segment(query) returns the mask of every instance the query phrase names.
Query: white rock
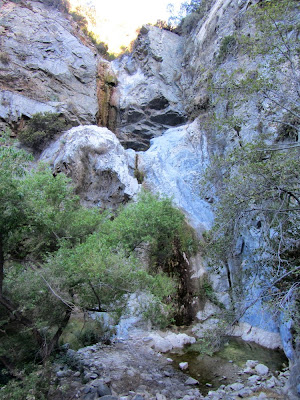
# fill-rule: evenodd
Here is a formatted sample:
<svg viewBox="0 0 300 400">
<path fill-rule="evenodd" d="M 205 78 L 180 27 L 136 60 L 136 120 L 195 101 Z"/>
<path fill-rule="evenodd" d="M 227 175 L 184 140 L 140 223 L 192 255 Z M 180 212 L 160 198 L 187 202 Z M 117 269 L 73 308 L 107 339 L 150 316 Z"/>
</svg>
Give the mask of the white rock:
<svg viewBox="0 0 300 400">
<path fill-rule="evenodd" d="M 113 208 L 124 202 L 124 200 L 131 198 L 138 192 L 138 182 L 130 173 L 126 152 L 115 135 L 106 128 L 90 125 L 74 127 L 66 132 L 57 140 L 50 145 L 42 154 L 40 160 L 48 162 L 53 166 L 55 173 L 63 172 L 72 179 L 83 204 L 88 205 L 95 205 L 106 208 Z"/>
<path fill-rule="evenodd" d="M 255 368 L 256 372 L 260 375 L 267 375 L 269 371 L 269 368 L 263 364 L 259 364 L 255 366 Z"/>
<path fill-rule="evenodd" d="M 260 376 L 256 375 L 252 375 L 252 376 L 248 378 L 248 381 L 252 384 L 257 384 L 258 382 L 261 378 Z"/>
<path fill-rule="evenodd" d="M 231 334 L 234 336 L 240 336 L 243 340 L 248 341 L 252 341 L 270 349 L 282 348 L 282 343 L 281 338 L 279 333 L 273 332 L 269 332 L 263 329 L 256 327 L 252 326 L 248 323 L 242 322 L 236 324 Z"/>
<path fill-rule="evenodd" d="M 179 364 L 179 368 L 182 370 L 187 370 L 189 367 L 188 362 L 182 362 L 180 363 Z"/>
<path fill-rule="evenodd" d="M 186 380 L 185 384 L 188 385 L 196 385 L 200 383 L 195 379 L 191 377 L 190 377 Z"/>
<path fill-rule="evenodd" d="M 252 369 L 256 368 L 255 367 L 258 363 L 258 361 L 254 360 L 247 360 L 246 365 L 248 367 Z"/>
<path fill-rule="evenodd" d="M 254 371 L 253 368 L 248 367 L 244 369 L 243 372 L 243 373 L 248 374 L 253 374 Z"/>
<path fill-rule="evenodd" d="M 195 338 L 183 333 L 177 334 L 172 332 L 168 332 L 164 333 L 153 332 L 148 336 L 151 337 L 153 342 L 152 345 L 156 351 L 163 352 L 167 352 L 174 348 L 182 348 L 187 344 L 195 343 L 196 339 Z"/>
<path fill-rule="evenodd" d="M 235 391 L 238 391 L 244 388 L 244 385 L 241 383 L 234 383 L 230 385 L 230 388 Z"/>
<path fill-rule="evenodd" d="M 25 7 L 15 3 L 13 7 L 6 7 L 5 16 L 6 30 L 14 34 L 5 34 L 5 39 L 1 45 L 1 50 L 9 53 L 11 62 L 6 65 L 6 74 L 14 79 L 6 79 L 6 93 L 0 92 L 0 119 L 4 116 L 12 122 L 22 115 L 30 117 L 36 112 L 55 111 L 62 111 L 74 120 L 95 123 L 98 109 L 97 90 L 97 59 L 93 51 L 83 43 L 74 33 L 74 27 L 61 12 L 52 7 L 50 11 L 47 5 L 40 2 L 30 2 L 30 7 Z M 23 97 L 17 93 L 19 87 L 22 91 Z M 8 101 L 3 102 L 4 98 Z"/>
<path fill-rule="evenodd" d="M 204 304 L 204 309 L 198 312 L 196 316 L 196 317 L 199 321 L 203 321 L 207 320 L 207 319 L 220 311 L 219 307 L 218 307 L 209 301 L 206 301 L 205 306 Z"/>
</svg>

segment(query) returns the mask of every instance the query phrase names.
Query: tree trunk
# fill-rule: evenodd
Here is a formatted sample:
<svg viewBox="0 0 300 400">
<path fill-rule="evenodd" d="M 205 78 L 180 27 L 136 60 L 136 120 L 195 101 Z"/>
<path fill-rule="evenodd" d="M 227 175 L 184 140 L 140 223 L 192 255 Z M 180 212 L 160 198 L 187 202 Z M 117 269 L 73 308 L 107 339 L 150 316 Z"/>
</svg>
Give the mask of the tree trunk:
<svg viewBox="0 0 300 400">
<path fill-rule="evenodd" d="M 59 339 L 67 325 L 71 316 L 72 310 L 71 308 L 67 308 L 65 314 L 65 315 L 61 323 L 53 337 L 48 345 L 45 344 L 43 348 L 41 350 L 41 355 L 43 360 L 46 360 L 51 354 L 58 346 L 58 343 Z"/>
</svg>

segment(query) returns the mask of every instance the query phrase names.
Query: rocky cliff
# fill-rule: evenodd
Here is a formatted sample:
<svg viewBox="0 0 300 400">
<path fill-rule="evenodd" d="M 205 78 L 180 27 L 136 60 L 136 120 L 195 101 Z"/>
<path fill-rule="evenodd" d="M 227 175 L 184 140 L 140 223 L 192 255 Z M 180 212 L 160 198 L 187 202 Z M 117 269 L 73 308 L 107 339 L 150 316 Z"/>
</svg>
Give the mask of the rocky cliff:
<svg viewBox="0 0 300 400">
<path fill-rule="evenodd" d="M 229 96 L 229 91 L 224 91 L 223 76 L 241 68 L 244 74 L 251 73 L 258 63 L 268 64 L 268 57 L 250 58 L 233 39 L 235 32 L 251 38 L 255 33 L 245 14 L 255 1 L 231 0 L 212 0 L 204 13 L 189 17 L 180 34 L 150 26 L 142 27 L 132 52 L 116 60 L 111 64 L 99 59 L 92 49 L 79 40 L 80 35 L 67 19 L 58 12 L 37 2 L 17 3 L 0 0 L 1 31 L 0 76 L 0 121 L 11 126 L 18 126 L 21 120 L 30 118 L 34 113 L 48 111 L 62 113 L 77 124 L 92 125 L 97 121 L 115 132 L 118 138 L 103 128 L 89 126 L 74 128 L 62 136 L 43 153 L 42 159 L 51 162 L 56 173 L 63 171 L 72 177 L 85 204 L 113 207 L 135 196 L 140 187 L 133 173 L 139 171 L 144 177 L 143 186 L 172 197 L 175 205 L 185 213 L 190 224 L 200 235 L 212 226 L 214 218 L 212 203 L 216 200 L 213 187 L 206 193 L 201 192 L 200 181 L 204 171 L 214 155 L 221 157 L 241 142 L 248 143 L 261 134 L 272 134 L 274 139 L 278 132 L 278 124 L 268 119 L 272 111 L 280 121 L 284 116 L 284 108 L 252 91 L 246 100 Z M 236 311 L 246 308 L 234 333 L 267 346 L 275 347 L 283 345 L 290 359 L 295 357 L 290 328 L 284 322 L 272 317 L 260 299 L 248 309 L 253 298 L 259 296 L 259 287 L 241 276 L 245 264 L 254 262 L 256 249 L 262 245 L 262 234 L 257 220 L 248 220 L 236 240 L 227 266 L 217 276 L 209 269 L 207 261 L 199 254 L 189 261 L 192 276 L 196 282 L 209 274 L 218 300 L 228 308 L 235 302 Z M 207 302 L 196 315 L 201 324 L 215 324 L 216 306 Z M 212 119 L 213 114 L 221 118 L 232 116 L 233 125 L 216 128 L 218 121 Z M 290 93 L 289 100 L 294 92 L 287 75 L 281 84 L 283 92 Z M 220 85 L 219 93 L 210 89 Z"/>
<path fill-rule="evenodd" d="M 18 125 L 22 119 L 27 119 L 37 112 L 58 112 L 63 114 L 76 124 L 85 123 L 96 123 L 96 116 L 98 111 L 97 88 L 97 54 L 80 41 L 80 33 L 62 13 L 39 2 L 24 2 L 16 3 L 9 1 L 0 1 L 0 18 L 1 22 L 0 33 L 1 52 L 0 63 L 0 119 L 13 127 Z"/>
</svg>

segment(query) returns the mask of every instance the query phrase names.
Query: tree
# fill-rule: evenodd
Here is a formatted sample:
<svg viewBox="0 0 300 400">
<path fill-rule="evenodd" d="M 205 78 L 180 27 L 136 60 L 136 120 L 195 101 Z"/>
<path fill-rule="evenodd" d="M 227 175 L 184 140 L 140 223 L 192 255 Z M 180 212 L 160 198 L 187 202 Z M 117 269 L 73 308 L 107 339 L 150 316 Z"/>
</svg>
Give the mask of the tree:
<svg viewBox="0 0 300 400">
<path fill-rule="evenodd" d="M 168 249 L 166 257 L 170 257 L 175 236 L 182 236 L 183 216 L 176 210 L 171 207 L 170 201 L 142 195 L 138 202 L 121 211 L 117 217 L 94 209 L 85 209 L 80 206 L 79 198 L 74 195 L 70 180 L 60 173 L 54 177 L 49 167 L 43 164 L 31 170 L 29 163 L 32 159 L 25 152 L 3 141 L 0 148 L 1 204 L 0 222 L 1 226 L 0 303 L 0 360 L 13 374 L 16 367 L 33 357 L 44 361 L 57 347 L 59 338 L 66 327 L 74 309 L 101 311 L 116 311 L 124 308 L 129 294 L 139 290 L 149 292 L 149 301 L 167 324 L 172 317 L 173 307 L 171 297 L 176 291 L 175 280 L 168 277 L 157 264 L 153 275 L 146 270 L 136 255 L 136 248 L 141 240 L 150 241 L 158 263 L 163 264 L 165 259 L 160 256 L 159 245 Z M 156 223 L 160 223 L 162 232 L 156 230 Z"/>
<path fill-rule="evenodd" d="M 23 151 L 11 145 L 4 136 L 0 148 L 0 156 L 1 162 L 0 173 L 1 181 L 0 185 L 1 207 L 0 225 L 1 229 L 0 242 L 0 307 L 4 318 L 2 322 L 6 332 L 18 325 L 17 332 L 30 332 L 39 349 L 41 358 L 47 357 L 53 350 L 63 329 L 66 325 L 71 314 L 72 307 L 68 304 L 62 302 L 63 307 L 55 307 L 58 311 L 59 317 L 49 325 L 58 327 L 50 339 L 45 337 L 38 322 L 40 315 L 36 316 L 27 311 L 37 306 L 35 312 L 40 314 L 46 311 L 40 304 L 41 296 L 37 296 L 35 305 L 34 290 L 26 292 L 26 284 L 18 294 L 14 289 L 31 277 L 27 284 L 35 285 L 35 292 L 42 292 L 45 285 L 54 295 L 56 304 L 62 300 L 55 293 L 44 278 L 41 265 L 46 252 L 52 252 L 58 249 L 62 240 L 72 247 L 94 230 L 98 224 L 100 217 L 95 210 L 84 210 L 79 203 L 79 198 L 73 195 L 73 190 L 68 179 L 63 174 L 54 178 L 49 168 L 42 166 L 36 171 L 28 171 L 31 157 Z M 1 353 L 1 361 L 5 361 Z M 71 222 L 66 225 L 66 219 Z M 20 298 L 20 292 L 25 296 Z M 49 306 L 54 303 L 49 302 Z"/>
<path fill-rule="evenodd" d="M 242 34 L 237 30 L 231 35 L 223 37 L 216 60 L 217 69 L 209 85 L 211 96 L 211 104 L 215 106 L 217 110 L 213 119 L 218 123 L 218 127 L 226 125 L 238 140 L 242 133 L 242 129 L 253 116 L 253 104 L 256 103 L 256 110 L 260 119 L 254 133 L 261 134 L 271 130 L 278 135 L 277 140 L 289 139 L 298 140 L 300 121 L 300 86 L 299 55 L 300 49 L 298 37 L 299 27 L 299 2 L 292 0 L 281 0 L 260 2 L 246 11 L 247 21 L 246 33 Z M 248 65 L 234 62 L 236 57 L 244 57 L 248 57 L 247 61 Z M 222 63 L 233 58 L 232 65 L 223 68 Z M 221 112 L 221 104 L 223 104 L 223 108 Z"/>
</svg>

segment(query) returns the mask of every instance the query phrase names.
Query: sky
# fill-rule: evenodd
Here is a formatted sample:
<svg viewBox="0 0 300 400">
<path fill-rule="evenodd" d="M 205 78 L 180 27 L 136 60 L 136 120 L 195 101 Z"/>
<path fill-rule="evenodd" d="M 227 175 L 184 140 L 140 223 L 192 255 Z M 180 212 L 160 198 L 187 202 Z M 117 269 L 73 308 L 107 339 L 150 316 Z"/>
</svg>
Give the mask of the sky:
<svg viewBox="0 0 300 400">
<path fill-rule="evenodd" d="M 167 21 L 170 15 L 167 11 L 167 7 L 169 3 L 174 4 L 175 9 L 179 7 L 183 0 L 88 0 L 71 0 L 71 3 L 74 8 L 78 4 L 87 2 L 94 5 L 96 10 L 96 18 L 97 26 L 93 30 L 99 35 L 101 40 L 108 44 L 109 48 L 109 52 L 120 52 L 120 46 L 127 47 L 136 36 L 136 32 L 138 28 L 147 23 L 154 23 L 159 19 Z"/>
</svg>

